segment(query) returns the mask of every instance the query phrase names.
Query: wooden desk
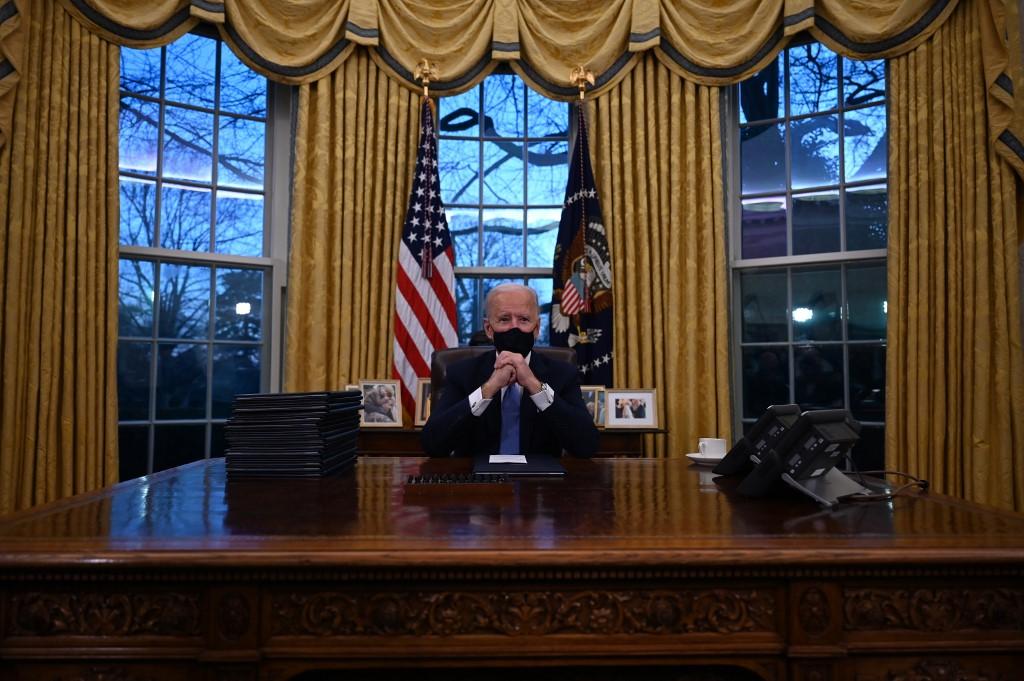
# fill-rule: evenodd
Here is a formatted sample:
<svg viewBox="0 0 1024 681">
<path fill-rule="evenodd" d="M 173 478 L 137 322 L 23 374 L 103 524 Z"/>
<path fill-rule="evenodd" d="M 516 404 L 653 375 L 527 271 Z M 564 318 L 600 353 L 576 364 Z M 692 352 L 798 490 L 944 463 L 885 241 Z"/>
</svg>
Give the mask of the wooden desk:
<svg viewBox="0 0 1024 681">
<path fill-rule="evenodd" d="M 423 456 L 423 450 L 420 440 L 421 429 L 364 427 L 359 431 L 358 448 L 361 455 L 398 457 L 409 456 Z M 665 433 L 664 429 L 620 429 L 600 429 L 597 455 L 601 457 L 639 457 L 645 455 L 644 435 L 650 434 Z"/>
<path fill-rule="evenodd" d="M 287 679 L 314 669 L 357 669 L 337 678 L 396 678 L 370 668 L 417 668 L 416 678 L 475 680 L 486 667 L 497 678 L 523 677 L 511 667 L 551 667 L 529 673 L 557 679 L 681 679 L 687 665 L 722 665 L 748 675 L 699 677 L 813 681 L 1019 680 L 1024 651 L 1024 519 L 932 494 L 821 512 L 805 498 L 741 499 L 684 460 L 620 459 L 569 461 L 566 479 L 524 481 L 481 492 L 453 486 L 422 490 L 402 484 L 411 473 L 466 469 L 467 460 L 363 458 L 352 474 L 320 480 L 226 481 L 222 460 L 203 461 L 5 518 L 0 524 L 0 678 L 68 681 L 206 679 Z"/>
</svg>

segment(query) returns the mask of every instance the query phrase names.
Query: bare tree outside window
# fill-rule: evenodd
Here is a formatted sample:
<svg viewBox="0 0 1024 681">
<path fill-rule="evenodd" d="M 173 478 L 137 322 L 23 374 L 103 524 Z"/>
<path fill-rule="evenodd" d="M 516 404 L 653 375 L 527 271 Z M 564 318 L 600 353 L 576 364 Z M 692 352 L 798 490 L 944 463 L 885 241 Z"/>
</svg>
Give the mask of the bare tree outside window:
<svg viewBox="0 0 1024 681">
<path fill-rule="evenodd" d="M 817 42 L 789 47 L 764 69 L 736 87 L 736 149 L 740 160 L 733 197 L 738 219 L 734 229 L 732 269 L 734 274 L 739 421 L 749 427 L 769 404 L 796 402 L 804 409 L 846 408 L 865 425 L 854 459 L 876 468 L 883 460 L 886 307 L 885 256 L 888 223 L 887 176 L 886 63 L 882 60 L 860 62 L 841 57 Z"/>
<path fill-rule="evenodd" d="M 508 280 L 528 284 L 538 290 L 542 306 L 541 343 L 546 343 L 547 316 L 550 312 L 551 268 L 568 171 L 569 119 L 567 104 L 551 100 L 529 89 L 519 77 L 512 74 L 494 74 L 469 92 L 439 99 L 439 171 L 448 222 L 453 238 L 456 260 L 456 293 L 460 342 L 466 343 L 473 331 L 482 328 L 482 302 L 491 287 Z"/>
<path fill-rule="evenodd" d="M 268 81 L 246 67 L 218 38 L 192 33 L 163 48 L 121 51 L 121 99 L 119 119 L 120 186 L 120 238 L 118 382 L 122 480 L 223 452 L 222 424 L 235 393 L 259 391 L 265 344 L 263 305 L 267 271 L 264 254 Z"/>
</svg>

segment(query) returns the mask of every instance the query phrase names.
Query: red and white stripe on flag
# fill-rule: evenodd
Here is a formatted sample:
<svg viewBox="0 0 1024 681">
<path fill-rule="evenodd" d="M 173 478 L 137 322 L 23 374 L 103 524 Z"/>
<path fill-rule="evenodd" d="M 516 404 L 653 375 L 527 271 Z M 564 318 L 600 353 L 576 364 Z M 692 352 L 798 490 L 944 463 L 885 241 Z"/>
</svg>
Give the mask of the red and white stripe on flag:
<svg viewBox="0 0 1024 681">
<path fill-rule="evenodd" d="M 561 298 L 560 307 L 561 313 L 567 316 L 575 314 L 581 311 L 584 307 L 584 301 L 574 282 L 571 280 L 565 282 Z"/>
<path fill-rule="evenodd" d="M 434 350 L 458 345 L 454 283 L 454 251 L 441 200 L 436 152 L 437 146 L 432 110 L 425 99 L 421 114 L 421 133 L 411 193 L 398 255 L 393 376 L 400 380 L 403 408 L 411 414 L 415 409 L 415 391 L 418 377 L 430 377 L 430 361 Z"/>
</svg>

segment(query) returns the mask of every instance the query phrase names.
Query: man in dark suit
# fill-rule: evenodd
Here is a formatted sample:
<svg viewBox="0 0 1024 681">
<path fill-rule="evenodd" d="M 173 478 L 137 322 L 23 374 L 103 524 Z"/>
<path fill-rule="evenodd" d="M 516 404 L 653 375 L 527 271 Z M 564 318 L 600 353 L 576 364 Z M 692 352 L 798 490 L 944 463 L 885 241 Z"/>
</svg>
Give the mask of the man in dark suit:
<svg viewBox="0 0 1024 681">
<path fill-rule="evenodd" d="M 528 287 L 515 284 L 503 284 L 491 290 L 487 297 L 484 330 L 495 345 L 495 351 L 455 363 L 447 369 L 443 386 L 422 433 L 422 445 L 430 456 L 497 454 L 545 454 L 559 456 L 563 449 L 578 457 L 592 457 L 597 447 L 597 431 L 583 401 L 575 366 L 564 362 L 550 360 L 532 351 L 533 342 L 539 333 L 539 305 L 536 293 Z"/>
</svg>

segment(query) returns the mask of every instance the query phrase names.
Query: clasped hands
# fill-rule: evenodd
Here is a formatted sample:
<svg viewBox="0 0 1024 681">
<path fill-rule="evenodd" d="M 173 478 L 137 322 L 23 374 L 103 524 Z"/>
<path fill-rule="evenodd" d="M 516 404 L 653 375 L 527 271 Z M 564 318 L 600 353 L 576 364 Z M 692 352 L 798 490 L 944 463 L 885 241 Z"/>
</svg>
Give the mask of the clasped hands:
<svg viewBox="0 0 1024 681">
<path fill-rule="evenodd" d="M 483 385 L 481 389 L 484 399 L 490 399 L 503 388 L 517 382 L 530 396 L 538 393 L 542 388 L 542 383 L 534 374 L 523 356 L 518 353 L 504 350 L 497 355 L 493 373 Z"/>
</svg>

